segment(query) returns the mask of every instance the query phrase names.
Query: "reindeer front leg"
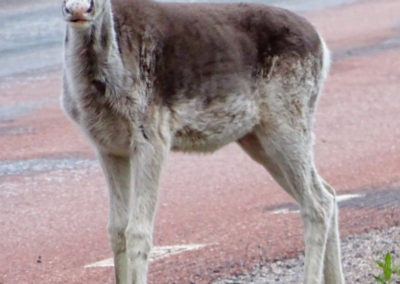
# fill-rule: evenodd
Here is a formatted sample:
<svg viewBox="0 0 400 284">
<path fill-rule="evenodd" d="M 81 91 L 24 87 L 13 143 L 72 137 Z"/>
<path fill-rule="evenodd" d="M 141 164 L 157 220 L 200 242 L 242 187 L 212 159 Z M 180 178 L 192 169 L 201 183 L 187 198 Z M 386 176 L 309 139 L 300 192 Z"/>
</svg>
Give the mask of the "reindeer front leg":
<svg viewBox="0 0 400 284">
<path fill-rule="evenodd" d="M 130 157 L 118 156 L 108 153 L 100 152 L 99 155 L 100 161 L 108 184 L 109 192 L 109 216 L 108 229 L 110 237 L 111 245 L 114 256 L 114 261 L 116 281 L 117 284 L 123 284 L 127 283 L 127 263 L 126 248 L 125 231 L 128 223 L 129 211 L 129 203 L 131 188 L 131 172 Z"/>
<path fill-rule="evenodd" d="M 128 261 L 128 284 L 146 284 L 148 263 L 152 245 L 153 224 L 156 207 L 160 174 L 162 165 L 169 149 L 169 143 L 165 143 L 166 140 L 149 134 L 144 141 L 135 146 L 135 150 L 132 156 L 132 164 L 134 176 L 134 187 L 131 194 L 130 209 L 128 224 L 127 228 L 125 232 Z"/>
</svg>

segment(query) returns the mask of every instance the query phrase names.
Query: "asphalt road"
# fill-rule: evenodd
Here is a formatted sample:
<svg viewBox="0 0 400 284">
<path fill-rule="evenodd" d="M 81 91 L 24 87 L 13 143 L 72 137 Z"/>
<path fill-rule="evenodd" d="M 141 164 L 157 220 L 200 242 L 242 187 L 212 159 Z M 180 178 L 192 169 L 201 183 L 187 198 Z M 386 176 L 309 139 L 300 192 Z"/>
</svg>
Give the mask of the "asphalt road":
<svg viewBox="0 0 400 284">
<path fill-rule="evenodd" d="M 10 35 L 10 30 L 19 26 L 4 28 L 8 21 L 0 14 L 0 34 L 9 36 L 22 52 L 10 46 L 0 52 L 0 69 L 3 75 L 0 81 L 0 284 L 29 283 L 113 283 L 112 267 L 108 260 L 111 256 L 106 229 L 107 215 L 107 191 L 102 173 L 89 145 L 61 112 L 58 101 L 61 88 L 61 72 L 59 63 L 54 58 L 54 64 L 35 67 L 28 62 L 25 43 L 36 45 L 39 31 L 54 30 L 48 40 L 62 37 L 51 18 L 38 29 L 26 19 L 24 28 L 14 35 Z M 317 164 L 322 176 L 336 188 L 340 198 L 340 222 L 341 236 L 357 235 L 372 228 L 392 227 L 400 223 L 400 125 L 400 2 L 396 0 L 368 0 L 342 6 L 302 12 L 323 34 L 334 54 L 334 63 L 317 111 L 315 155 Z M 156 220 L 154 240 L 156 248 L 150 268 L 150 283 L 204 283 L 249 269 L 257 262 L 294 256 L 303 249 L 302 228 L 296 205 L 273 181 L 263 169 L 248 158 L 236 145 L 232 144 L 212 155 L 198 156 L 175 153 L 171 155 L 165 169 Z M 6 2 L 0 0 L 1 13 L 7 12 L 9 16 L 25 9 L 27 14 L 36 14 L 33 6 L 27 11 L 23 1 L 18 9 L 3 6 Z M 47 3 L 55 14 L 57 9 L 50 1 L 43 1 L 37 6 L 40 11 Z M 22 56 L 20 63 L 13 63 L 12 56 Z M 31 51 L 32 58 L 36 58 L 40 52 Z M 31 38 L 22 35 L 33 32 Z M 44 43 L 37 46 L 40 51 Z"/>
</svg>

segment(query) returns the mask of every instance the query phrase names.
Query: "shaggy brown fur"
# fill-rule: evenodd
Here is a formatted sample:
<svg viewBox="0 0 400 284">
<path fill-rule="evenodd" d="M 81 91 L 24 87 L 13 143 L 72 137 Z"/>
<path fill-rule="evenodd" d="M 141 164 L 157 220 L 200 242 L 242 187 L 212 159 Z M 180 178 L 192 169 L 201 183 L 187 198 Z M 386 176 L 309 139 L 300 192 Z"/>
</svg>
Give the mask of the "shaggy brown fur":
<svg viewBox="0 0 400 284">
<path fill-rule="evenodd" d="M 159 3 L 148 0 L 64 0 L 63 11 L 67 24 L 63 105 L 68 116 L 75 122 L 94 144 L 107 180 L 110 193 L 110 213 L 108 226 L 114 258 L 116 278 L 119 284 L 146 284 L 148 259 L 152 244 L 152 234 L 159 182 L 162 166 L 170 150 L 212 152 L 231 142 L 236 142 L 256 161 L 266 168 L 280 185 L 299 203 L 305 228 L 306 253 L 304 282 L 308 284 L 344 284 L 341 267 L 335 191 L 319 176 L 314 163 L 312 144 L 312 124 L 318 96 L 329 69 L 329 52 L 320 36 L 306 20 L 286 10 L 253 4 L 183 4 Z"/>
</svg>

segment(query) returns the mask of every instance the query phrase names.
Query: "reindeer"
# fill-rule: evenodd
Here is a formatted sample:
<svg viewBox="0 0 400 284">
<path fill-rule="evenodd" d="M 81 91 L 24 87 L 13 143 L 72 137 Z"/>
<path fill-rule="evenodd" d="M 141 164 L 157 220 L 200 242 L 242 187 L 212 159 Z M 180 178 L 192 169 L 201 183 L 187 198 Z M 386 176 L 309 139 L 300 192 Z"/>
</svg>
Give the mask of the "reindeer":
<svg viewBox="0 0 400 284">
<path fill-rule="evenodd" d="M 102 166 L 109 188 L 109 218 L 108 229 L 114 256 L 116 283 L 143 284 L 147 282 L 148 259 L 152 246 L 152 235 L 161 168 L 170 150 L 190 152 L 212 152 L 231 142 L 237 142 L 250 157 L 265 167 L 274 178 L 299 204 L 305 229 L 305 264 L 304 283 L 344 284 L 340 258 L 340 240 L 338 231 L 337 208 L 334 189 L 319 176 L 314 163 L 312 124 L 318 98 L 330 64 L 329 52 L 322 38 L 306 20 L 286 10 L 257 4 L 192 4 L 160 3 L 149 0 L 94 0 L 64 0 L 62 10 L 66 23 L 64 78 L 62 104 L 66 113 L 80 128 L 93 144 Z"/>
</svg>

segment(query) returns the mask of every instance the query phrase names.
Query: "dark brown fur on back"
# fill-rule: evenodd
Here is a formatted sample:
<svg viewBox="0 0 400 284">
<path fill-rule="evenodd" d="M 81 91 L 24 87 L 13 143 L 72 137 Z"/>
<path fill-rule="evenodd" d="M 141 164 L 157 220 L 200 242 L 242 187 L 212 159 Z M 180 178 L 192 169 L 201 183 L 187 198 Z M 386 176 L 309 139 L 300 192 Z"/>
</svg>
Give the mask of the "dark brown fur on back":
<svg viewBox="0 0 400 284">
<path fill-rule="evenodd" d="M 114 0 L 113 7 L 120 48 L 129 54 L 122 54 L 126 66 L 131 66 L 134 74 L 135 63 L 146 58 L 146 52 L 152 56 L 143 64 L 139 62 L 141 76 L 150 75 L 155 94 L 159 94 L 167 104 L 172 104 L 180 93 L 187 97 L 202 96 L 208 101 L 217 93 L 229 92 L 230 85 L 222 82 L 228 82 L 233 76 L 250 77 L 258 77 L 262 69 L 270 68 L 269 62 L 272 57 L 283 55 L 287 58 L 304 57 L 310 54 L 319 54 L 321 49 L 319 37 L 314 28 L 304 19 L 286 10 L 255 4 L 190 4 L 160 3 L 137 0 Z M 212 86 L 213 90 L 209 90 L 211 81 L 218 76 L 219 86 Z"/>
</svg>

